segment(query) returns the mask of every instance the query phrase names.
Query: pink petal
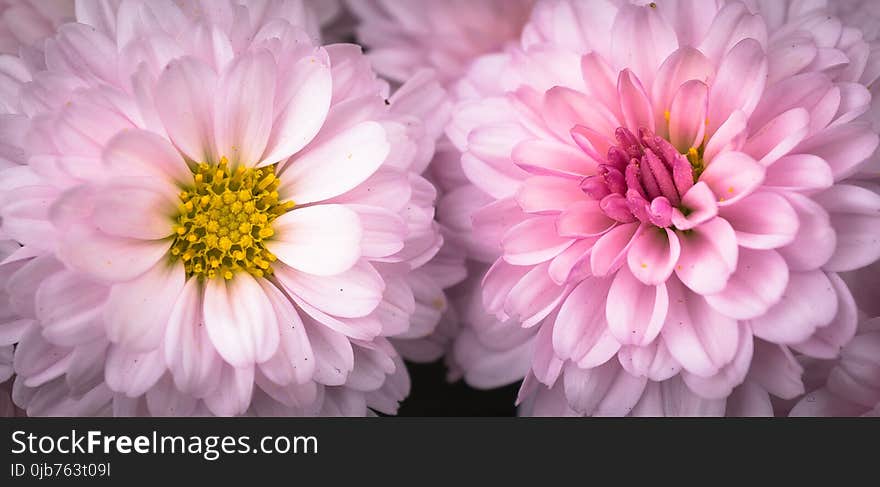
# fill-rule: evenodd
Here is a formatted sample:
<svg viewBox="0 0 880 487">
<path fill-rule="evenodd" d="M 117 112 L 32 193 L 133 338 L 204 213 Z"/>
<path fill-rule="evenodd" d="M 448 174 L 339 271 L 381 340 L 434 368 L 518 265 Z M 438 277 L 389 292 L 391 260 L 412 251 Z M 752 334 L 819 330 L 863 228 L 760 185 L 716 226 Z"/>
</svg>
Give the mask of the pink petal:
<svg viewBox="0 0 880 487">
<path fill-rule="evenodd" d="M 552 386 L 557 380 L 562 370 L 564 362 L 554 355 L 551 339 L 552 335 L 553 321 L 551 321 L 545 326 L 540 327 L 534 341 L 534 349 L 532 361 L 532 372 L 535 378 L 540 382 L 548 386 Z"/>
<path fill-rule="evenodd" d="M 154 95 L 158 112 L 167 132 L 176 146 L 192 160 L 200 162 L 216 161 L 218 155 L 215 151 L 214 132 L 214 106 L 217 77 L 211 68 L 193 58 L 181 58 L 170 63 L 163 72 L 156 84 Z"/>
<path fill-rule="evenodd" d="M 681 374 L 682 379 L 689 389 L 699 396 L 710 399 L 723 399 L 730 395 L 735 387 L 739 386 L 744 380 L 752 360 L 754 346 L 752 332 L 746 327 L 739 327 L 739 338 L 737 342 L 737 351 L 732 361 L 721 369 L 718 374 L 708 377 L 702 377 L 683 370 Z"/>
<path fill-rule="evenodd" d="M 227 362 L 236 367 L 250 367 L 255 363 L 262 362 L 271 358 L 278 348 L 279 338 L 277 319 L 271 303 L 255 279 L 246 273 L 237 273 L 232 280 L 214 279 L 206 281 L 203 311 L 205 324 L 208 334 L 218 353 Z"/>
<path fill-rule="evenodd" d="M 835 181 L 830 167 L 823 159 L 811 154 L 796 154 L 784 156 L 772 164 L 767 170 L 764 182 L 764 186 L 793 191 L 813 191 L 830 187 Z"/>
<path fill-rule="evenodd" d="M 109 236 L 95 230 L 77 226 L 66 232 L 59 248 L 60 259 L 73 268 L 79 270 L 104 281 L 117 282 L 130 280 L 144 273 L 167 254 L 170 244 L 167 240 L 152 240 L 148 241 Z"/>
<path fill-rule="evenodd" d="M 722 218 L 717 217 L 697 227 L 687 234 L 679 233 L 679 239 L 681 246 L 681 256 L 675 268 L 677 277 L 693 291 L 699 294 L 709 294 L 716 293 L 725 288 L 731 275 L 737 267 L 738 249 L 735 232 L 728 222 Z"/>
<path fill-rule="evenodd" d="M 169 371 L 173 377 L 175 386 L 182 392 L 201 397 L 213 390 L 219 382 L 222 363 L 207 333 L 202 312 L 202 286 L 197 279 L 190 279 L 184 285 L 168 319 L 164 342 L 164 355 Z"/>
<path fill-rule="evenodd" d="M 637 377 L 645 377 L 652 381 L 662 381 L 667 380 L 680 372 L 681 366 L 669 352 L 663 340 L 659 339 L 646 346 L 630 346 L 622 347 L 617 355 L 619 362 L 628 373 Z"/>
<path fill-rule="evenodd" d="M 275 275 L 279 282 L 285 289 L 321 311 L 337 317 L 354 318 L 366 316 L 376 309 L 381 301 L 385 285 L 381 276 L 370 263 L 360 262 L 344 272 L 333 276 L 316 276 L 297 271 L 282 265 L 275 268 Z"/>
<path fill-rule="evenodd" d="M 637 231 L 641 228 L 639 223 L 630 223 L 616 226 L 602 236 L 596 243 L 591 253 L 591 266 L 593 275 L 601 277 L 613 272 L 621 265 Z"/>
<path fill-rule="evenodd" d="M 780 299 L 788 284 L 788 269 L 784 260 L 778 253 L 772 250 L 764 250 L 760 251 L 745 249 L 740 249 L 736 271 L 731 275 L 726 287 L 719 293 L 706 296 L 707 300 L 712 307 L 730 317 L 742 320 L 753 318 L 763 315 L 766 311 Z"/>
<path fill-rule="evenodd" d="M 271 359 L 259 365 L 260 370 L 273 382 L 280 385 L 297 384 L 304 384 L 312 378 L 316 365 L 314 356 L 305 327 L 298 313 L 293 304 L 278 288 L 267 282 L 260 282 L 261 286 L 272 303 L 276 315 L 278 319 L 280 341 L 278 349 Z"/>
<path fill-rule="evenodd" d="M 812 357 L 827 359 L 836 358 L 840 352 L 852 339 L 856 332 L 858 320 L 858 310 L 852 295 L 843 280 L 835 274 L 826 274 L 838 297 L 837 313 L 830 323 L 817 329 L 815 333 L 805 341 L 791 346 L 797 351 Z"/>
<path fill-rule="evenodd" d="M 562 237 L 557 233 L 556 218 L 552 217 L 539 217 L 526 220 L 510 229 L 502 240 L 503 256 L 506 261 L 515 265 L 532 265 L 547 261 L 558 255 L 572 244 L 574 240 L 570 238 Z"/>
<path fill-rule="evenodd" d="M 150 240 L 162 239 L 170 236 L 173 231 L 173 219 L 176 215 L 178 201 L 170 200 L 166 191 L 147 187 L 143 184 L 128 184 L 124 181 L 112 181 L 113 187 L 112 191 L 100 191 L 95 197 L 95 207 L 93 218 L 98 229 L 108 235 L 135 239 Z M 132 215 L 138 215 L 137 219 L 132 218 Z"/>
<path fill-rule="evenodd" d="M 608 321 L 609 329 L 617 340 L 623 345 L 629 344 L 643 346 L 652 342 L 660 332 L 666 317 L 669 303 L 665 283 L 654 286 L 645 285 L 632 274 L 627 267 L 621 267 L 614 279 L 609 292 L 606 307 L 606 317 Z"/>
<path fill-rule="evenodd" d="M 670 110 L 673 98 L 682 85 L 691 80 L 695 80 L 708 85 L 714 75 L 714 66 L 700 51 L 692 47 L 684 45 L 669 56 L 660 67 L 652 87 L 653 109 L 658 130 L 658 135 L 665 135 L 664 129 L 668 126 L 664 117 L 665 111 Z"/>
<path fill-rule="evenodd" d="M 703 140 L 706 127 L 706 121 L 708 94 L 708 88 L 703 81 L 690 80 L 683 84 L 676 92 L 669 109 L 669 140 L 680 152 L 685 153 L 692 147 L 699 147 Z"/>
<path fill-rule="evenodd" d="M 794 272 L 790 274 L 788 286 L 778 302 L 759 317 L 753 318 L 751 322 L 754 333 L 757 337 L 774 343 L 789 344 L 802 342 L 810 337 L 816 329 L 828 325 L 834 318 L 837 312 L 838 304 L 837 294 L 828 278 L 820 271 L 811 271 L 807 272 Z"/>
<path fill-rule="evenodd" d="M 761 386 L 750 380 L 746 380 L 742 384 L 735 388 L 731 395 L 727 399 L 727 404 L 726 415 L 733 417 L 770 417 L 774 416 L 773 407 L 771 403 L 769 394 Z"/>
<path fill-rule="evenodd" d="M 816 196 L 815 200 L 821 204 L 830 214 L 831 222 L 837 237 L 837 244 L 834 254 L 825 265 L 826 270 L 839 271 L 853 270 L 866 265 L 880 258 L 880 195 L 868 189 L 853 185 L 839 184 Z"/>
<path fill-rule="evenodd" d="M 220 384 L 213 392 L 204 398 L 204 402 L 210 412 L 217 416 L 236 416 L 244 413 L 250 405 L 254 387 L 254 366 L 235 367 L 223 365 L 221 375 Z"/>
<path fill-rule="evenodd" d="M 804 393 L 804 384 L 802 378 L 804 370 L 797 359 L 787 347 L 774 344 L 759 340 L 755 342 L 755 350 L 749 375 L 750 379 L 761 386 L 765 390 L 775 396 L 786 399 L 792 399 Z"/>
<path fill-rule="evenodd" d="M 748 117 L 741 110 L 736 110 L 713 132 L 707 132 L 709 136 L 703 155 L 704 163 L 709 164 L 720 154 L 729 151 L 736 151 L 741 149 L 747 135 L 747 125 Z"/>
<path fill-rule="evenodd" d="M 663 339 L 672 356 L 690 373 L 703 377 L 715 375 L 718 371 L 732 360 L 736 352 L 738 337 L 738 323 L 733 319 L 723 315 L 710 307 L 704 298 L 691 292 L 673 279 L 667 283 L 670 304 L 667 319 L 662 331 Z"/>
<path fill-rule="evenodd" d="M 519 280 L 511 289 L 504 303 L 504 310 L 506 314 L 516 321 L 521 322 L 523 327 L 530 327 L 541 321 L 556 308 L 566 293 L 566 288 L 558 285 L 551 280 L 547 272 L 549 264 L 545 263 L 534 267 Z"/>
<path fill-rule="evenodd" d="M 743 151 L 751 156 L 763 166 L 767 167 L 775 162 L 781 157 L 787 154 L 805 138 L 808 134 L 810 119 L 810 114 L 803 108 L 794 108 L 783 113 L 771 120 L 765 125 L 752 133 L 746 142 Z"/>
<path fill-rule="evenodd" d="M 632 411 L 632 416 L 641 417 L 657 417 L 661 416 L 672 417 L 698 417 L 723 416 L 725 409 L 725 401 L 721 399 L 706 399 L 692 392 L 678 376 L 665 381 L 648 383 L 639 401 Z"/>
<path fill-rule="evenodd" d="M 214 126 L 218 155 L 227 157 L 232 164 L 242 164 L 248 166 L 255 166 L 260 162 L 272 128 L 273 114 L 273 103 L 275 92 L 276 65 L 272 54 L 266 50 L 261 50 L 237 57 L 219 79 L 215 96 L 215 110 Z"/>
<path fill-rule="evenodd" d="M 132 351 L 148 351 L 157 348 L 162 342 L 171 312 L 184 286 L 185 278 L 184 266 L 180 263 L 170 265 L 164 262 L 160 262 L 145 273 L 131 281 L 115 284 L 112 288 L 104 313 L 108 339 Z"/>
<path fill-rule="evenodd" d="M 611 284 L 611 279 L 593 279 L 582 281 L 567 297 L 560 308 L 553 330 L 552 341 L 556 356 L 563 360 L 569 360 L 578 361 L 595 347 L 607 328 L 604 310 L 608 290 Z"/>
<path fill-rule="evenodd" d="M 746 38 L 730 49 L 721 61 L 714 81 L 710 89 L 709 100 L 708 133 L 713 133 L 737 110 L 741 110 L 746 116 L 750 115 L 755 108 L 762 95 L 766 81 L 767 68 L 767 60 L 762 46 L 754 39 Z"/>
<path fill-rule="evenodd" d="M 520 188 L 516 195 L 516 201 L 526 213 L 552 214 L 562 212 L 572 205 L 585 199 L 585 195 L 580 189 L 578 181 L 558 177 L 538 176 L 526 180 Z"/>
<path fill-rule="evenodd" d="M 552 260 L 548 270 L 549 275 L 556 283 L 561 285 L 571 282 L 579 281 L 590 275 L 591 270 L 589 264 L 589 254 L 592 248 L 595 243 L 594 239 L 582 239 L 577 241 Z"/>
<path fill-rule="evenodd" d="M 156 383 L 166 370 L 163 352 L 159 349 L 143 353 L 128 350 L 120 346 L 111 346 L 107 358 L 105 369 L 105 379 L 109 387 L 115 391 L 124 393 L 130 397 L 136 397 L 142 395 Z"/>
<path fill-rule="evenodd" d="M 93 282 L 74 272 L 65 270 L 54 274 L 44 279 L 36 291 L 35 302 L 36 317 L 41 321 L 43 337 L 57 345 L 68 346 L 77 345 L 104 337 L 102 314 L 109 292 L 108 286 Z M 10 280 L 10 285 L 16 283 Z"/>
<path fill-rule="evenodd" d="M 292 199 L 299 205 L 323 200 L 339 195 L 356 187 L 363 182 L 379 168 L 389 154 L 390 148 L 385 131 L 378 122 L 369 121 L 358 124 L 301 152 L 285 166 L 279 192 Z"/>
<path fill-rule="evenodd" d="M 365 205 L 346 205 L 358 215 L 362 229 L 362 238 L 360 242 L 360 254 L 367 258 L 379 258 L 391 256 L 403 249 L 407 231 L 406 223 L 400 215 L 385 208 Z"/>
<path fill-rule="evenodd" d="M 193 181 L 192 173 L 177 150 L 164 138 L 147 131 L 135 129 L 124 131 L 110 140 L 104 150 L 102 156 L 103 161 L 111 167 L 113 171 L 120 175 L 129 175 L 133 173 L 145 176 L 151 176 L 167 180 L 178 185 L 191 185 Z"/>
<path fill-rule="evenodd" d="M 289 77 L 278 88 L 279 92 L 289 92 L 289 98 L 283 100 L 284 104 L 275 104 L 275 118 L 261 165 L 275 164 L 289 157 L 305 147 L 318 133 L 326 118 L 330 105 L 332 90 L 332 83 L 328 61 L 317 56 L 310 56 L 297 61 L 290 69 Z"/>
<path fill-rule="evenodd" d="M 522 379 L 529 371 L 531 367 L 531 355 L 532 341 L 527 341 L 513 348 L 501 350 L 495 350 L 486 346 L 479 340 L 471 329 L 464 329 L 461 335 L 455 340 L 454 349 L 455 361 L 464 367 L 464 378 L 468 385 L 480 389 L 488 389 L 513 383 Z"/>
<path fill-rule="evenodd" d="M 567 177 L 576 177 L 588 175 L 594 173 L 596 168 L 596 162 L 587 158 L 582 151 L 570 145 L 561 143 L 553 140 L 534 139 L 520 142 L 514 148 L 510 156 L 512 161 L 522 169 L 532 174 L 539 175 L 547 175 Z"/>
<path fill-rule="evenodd" d="M 644 377 L 636 377 L 630 374 L 614 361 L 610 361 L 600 367 L 588 369 L 582 369 L 570 364 L 565 368 L 564 381 L 565 395 L 570 407 L 581 414 L 591 416 L 625 416 L 631 411 L 641 396 L 647 381 Z"/>
<path fill-rule="evenodd" d="M 572 237 L 576 238 L 591 237 L 602 235 L 611 230 L 617 223 L 606 215 L 601 209 L 597 201 L 580 199 L 581 200 L 572 204 L 560 215 L 556 224 L 556 229 L 560 237 Z"/>
<path fill-rule="evenodd" d="M 632 245 L 627 254 L 629 268 L 633 275 L 646 285 L 656 285 L 665 282 L 672 272 L 679 258 L 681 251 L 679 240 L 675 233 L 668 228 L 661 231 L 645 231 L 634 237 Z"/>
<path fill-rule="evenodd" d="M 283 262 L 293 268 L 313 275 L 326 276 L 338 274 L 351 268 L 361 256 L 362 227 L 357 213 L 342 205 L 327 204 L 295 209 L 280 216 L 273 221 L 275 236 L 267 242 L 267 248 Z"/>
<path fill-rule="evenodd" d="M 764 178 L 764 169 L 748 155 L 740 152 L 724 152 L 712 161 L 700 177 L 700 181 L 705 182 L 715 194 L 721 206 L 728 205 L 733 203 L 749 194 L 759 186 Z"/>
<path fill-rule="evenodd" d="M 776 250 L 785 258 L 790 269 L 796 271 L 814 270 L 824 265 L 831 258 L 837 246 L 837 237 L 832 226 L 827 211 L 819 204 L 809 197 L 794 193 L 790 193 L 785 196 L 794 210 L 798 221 L 797 231 L 792 242 L 786 246 Z"/>
<path fill-rule="evenodd" d="M 834 178 L 838 181 L 854 174 L 860 169 L 860 165 L 874 152 L 878 145 L 880 138 L 869 126 L 861 123 L 851 123 L 830 127 L 805 140 L 795 148 L 793 152 L 813 154 L 825 160 L 831 168 Z"/>
<path fill-rule="evenodd" d="M 631 67 L 635 75 L 647 86 L 651 86 L 655 73 L 661 64 L 678 46 L 675 32 L 656 9 L 633 5 L 626 5 L 621 7 L 615 19 L 611 32 L 611 54 L 610 59 L 614 59 L 617 65 Z"/>
<path fill-rule="evenodd" d="M 652 132 L 654 131 L 654 115 L 650 100 L 644 88 L 637 77 L 629 69 L 625 69 L 619 74 L 618 85 L 618 92 L 622 114 L 627 128 L 634 133 L 639 133 L 639 128 L 646 128 Z"/>
<path fill-rule="evenodd" d="M 735 232 L 738 245 L 754 249 L 769 249 L 782 247 L 792 242 L 799 228 L 798 216 L 795 211 L 785 198 L 776 193 L 763 191 L 750 194 L 737 202 L 722 208 L 719 215 L 729 222 Z"/>
<path fill-rule="evenodd" d="M 718 213 L 718 208 L 715 195 L 705 182 L 700 181 L 692 187 L 682 198 L 682 207 L 688 210 L 687 216 L 678 208 L 673 208 L 672 218 L 672 222 L 678 230 L 689 230 L 715 217 Z"/>
<path fill-rule="evenodd" d="M 543 115 L 547 123 L 561 140 L 566 141 L 570 140 L 570 130 L 577 125 L 582 125 L 601 134 L 612 134 L 619 122 L 613 114 L 601 104 L 594 103 L 590 97 L 578 91 L 561 86 L 556 86 L 546 92 L 544 102 L 544 111 Z"/>
<path fill-rule="evenodd" d="M 324 326 L 307 316 L 301 316 L 315 356 L 315 363 L 314 380 L 321 384 L 330 385 L 342 385 L 354 366 L 354 355 L 351 343 L 345 336 Z"/>
</svg>

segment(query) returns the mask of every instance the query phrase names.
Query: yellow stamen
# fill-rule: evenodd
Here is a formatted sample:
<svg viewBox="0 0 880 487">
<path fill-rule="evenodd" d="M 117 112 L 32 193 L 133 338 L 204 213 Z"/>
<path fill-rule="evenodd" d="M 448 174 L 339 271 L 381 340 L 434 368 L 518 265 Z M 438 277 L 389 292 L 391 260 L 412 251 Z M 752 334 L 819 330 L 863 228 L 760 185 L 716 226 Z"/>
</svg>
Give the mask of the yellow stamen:
<svg viewBox="0 0 880 487">
<path fill-rule="evenodd" d="M 272 220 L 296 207 L 292 201 L 279 201 L 279 182 L 273 166 L 257 169 L 240 166 L 230 169 L 228 160 L 224 156 L 217 165 L 201 163 L 194 169 L 193 184 L 180 192 L 179 211 L 172 228 L 174 238 L 170 254 L 171 259 L 183 261 L 187 276 L 205 279 L 223 278 L 230 281 L 238 271 L 245 271 L 257 278 L 273 274 L 271 264 L 278 258 L 266 248 L 266 241 L 274 235 Z"/>
</svg>

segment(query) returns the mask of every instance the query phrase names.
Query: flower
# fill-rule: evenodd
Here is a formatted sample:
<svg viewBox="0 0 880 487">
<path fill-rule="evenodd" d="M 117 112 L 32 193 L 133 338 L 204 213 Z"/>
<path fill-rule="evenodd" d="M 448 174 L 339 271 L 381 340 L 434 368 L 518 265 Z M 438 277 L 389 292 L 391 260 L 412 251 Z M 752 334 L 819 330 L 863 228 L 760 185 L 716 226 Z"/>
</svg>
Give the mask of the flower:
<svg viewBox="0 0 880 487">
<path fill-rule="evenodd" d="M 405 0 L 382 1 L 372 0 L 347 0 L 348 8 L 361 23 L 356 30 L 359 40 L 370 49 L 369 55 L 379 73 L 397 82 L 404 82 L 420 69 L 433 68 L 442 82 L 453 82 L 463 74 L 472 60 L 480 55 L 500 51 L 517 38 L 528 17 L 534 0 L 450 0 L 438 2 L 413 2 Z"/>
<path fill-rule="evenodd" d="M 309 34 L 318 30 L 300 2 L 280 1 L 257 6 L 131 2 L 106 15 L 96 4 L 84 4 L 75 23 L 63 25 L 45 47 L 46 70 L 22 71 L 16 97 L 4 99 L 14 114 L 0 121 L 18 148 L 17 165 L 1 172 L 3 232 L 24 246 L 2 264 L 12 269 L 14 312 L 33 323 L 24 329 L 15 352 L 15 401 L 31 415 L 287 415 L 392 413 L 410 388 L 406 370 L 388 337 L 407 332 L 416 305 L 408 274 L 431 259 L 443 243 L 433 220 L 434 187 L 420 175 L 432 154 L 434 142 L 417 116 L 387 97 L 388 85 L 376 78 L 357 45 L 318 46 Z M 422 78 L 415 98 L 444 98 L 438 84 Z"/>
<path fill-rule="evenodd" d="M 522 34 L 522 49 L 509 52 L 495 71 L 472 70 L 471 86 L 494 86 L 503 93 L 460 102 L 446 134 L 462 151 L 461 166 L 469 180 L 492 200 L 472 215 L 474 238 L 494 244 L 498 257 L 482 280 L 483 305 L 501 321 L 535 329 L 531 368 L 520 393 L 525 413 L 689 415 L 773 413 L 769 396 L 792 398 L 804 392 L 794 352 L 821 358 L 833 358 L 855 333 L 856 317 L 852 295 L 838 273 L 862 267 L 878 259 L 876 242 L 863 231 L 863 223 L 878 224 L 878 193 L 852 182 L 879 144 L 875 129 L 858 119 L 869 109 L 870 97 L 863 74 L 870 49 L 857 29 L 843 25 L 822 8 L 795 2 L 652 3 L 547 1 L 538 3 Z"/>
<path fill-rule="evenodd" d="M 34 47 L 41 41 L 53 34 L 56 28 L 63 23 L 70 21 L 74 15 L 74 0 L 0 0 L 0 54 L 12 54 L 17 55 L 22 47 Z"/>
</svg>

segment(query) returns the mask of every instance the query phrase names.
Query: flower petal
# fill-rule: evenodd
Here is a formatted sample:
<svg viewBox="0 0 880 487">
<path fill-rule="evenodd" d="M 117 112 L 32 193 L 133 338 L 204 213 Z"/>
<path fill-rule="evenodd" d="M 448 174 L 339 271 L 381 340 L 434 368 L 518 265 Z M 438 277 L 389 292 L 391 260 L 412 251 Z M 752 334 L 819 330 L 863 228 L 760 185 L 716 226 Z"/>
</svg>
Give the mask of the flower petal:
<svg viewBox="0 0 880 487">
<path fill-rule="evenodd" d="M 370 177 L 383 164 L 391 149 L 384 129 L 379 123 L 366 120 L 330 138 L 322 140 L 319 144 L 308 147 L 289 161 L 282 173 L 282 183 L 278 192 L 291 198 L 299 205 L 323 200 L 339 195 L 356 187 Z"/>
<path fill-rule="evenodd" d="M 295 209 L 280 216 L 273 221 L 274 237 L 266 242 L 266 247 L 287 265 L 300 271 L 319 276 L 335 275 L 350 269 L 361 256 L 362 227 L 357 213 L 342 205 L 318 205 Z"/>
<path fill-rule="evenodd" d="M 784 260 L 778 253 L 772 250 L 760 250 L 740 249 L 738 258 L 736 271 L 730 276 L 727 284 L 721 292 L 706 296 L 707 300 L 713 308 L 726 315 L 741 320 L 749 319 L 761 316 L 773 305 L 778 302 L 786 288 L 789 276 L 788 269 Z"/>
<path fill-rule="evenodd" d="M 627 258 L 630 271 L 643 283 L 649 285 L 655 285 L 665 282 L 672 273 L 674 268 L 678 261 L 681 251 L 679 240 L 675 232 L 667 228 L 660 231 L 645 231 L 634 237 L 632 246 L 627 253 Z"/>
<path fill-rule="evenodd" d="M 662 332 L 663 340 L 672 355 L 684 369 L 693 374 L 704 377 L 712 376 L 732 360 L 736 352 L 738 337 L 737 321 L 722 314 L 710 307 L 704 298 L 691 292 L 673 279 L 666 284 L 669 294 L 669 311 Z"/>
<path fill-rule="evenodd" d="M 255 279 L 244 272 L 236 274 L 231 281 L 219 278 L 206 281 L 203 311 L 205 324 L 208 334 L 218 353 L 227 362 L 237 368 L 251 367 L 256 363 L 270 359 L 278 348 L 279 336 L 277 318 L 271 303 Z"/>
<path fill-rule="evenodd" d="M 660 332 L 667 314 L 669 303 L 665 283 L 654 286 L 645 285 L 630 272 L 628 267 L 624 266 L 617 273 L 610 288 L 606 305 L 606 317 L 610 330 L 616 339 L 623 345 L 629 344 L 643 346 L 652 342 Z"/>
<path fill-rule="evenodd" d="M 108 339 L 132 351 L 148 351 L 159 347 L 162 342 L 171 312 L 184 286 L 185 272 L 182 263 L 170 265 L 165 262 L 159 262 L 148 271 L 131 281 L 115 284 L 112 288 L 104 313 Z"/>
<path fill-rule="evenodd" d="M 333 276 L 316 276 L 297 271 L 283 265 L 276 266 L 275 273 L 277 279 L 285 289 L 321 311 L 334 316 L 346 318 L 356 318 L 366 316 L 376 309 L 381 301 L 385 286 L 382 276 L 368 263 L 360 262 L 344 272 Z"/>
<path fill-rule="evenodd" d="M 729 278 L 736 268 L 738 256 L 738 249 L 735 232 L 728 222 L 722 218 L 717 217 L 706 222 L 687 233 L 678 233 L 681 249 L 681 255 L 675 270 L 678 277 L 685 285 L 698 294 L 710 294 L 718 292 L 725 288 Z"/>
</svg>

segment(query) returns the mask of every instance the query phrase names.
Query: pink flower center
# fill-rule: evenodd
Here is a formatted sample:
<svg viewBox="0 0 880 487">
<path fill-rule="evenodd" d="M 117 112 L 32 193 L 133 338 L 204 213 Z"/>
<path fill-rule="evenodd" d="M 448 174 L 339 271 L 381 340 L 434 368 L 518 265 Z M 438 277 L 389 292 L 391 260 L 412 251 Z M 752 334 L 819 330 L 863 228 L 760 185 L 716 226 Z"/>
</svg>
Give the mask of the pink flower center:
<svg viewBox="0 0 880 487">
<path fill-rule="evenodd" d="M 671 225 L 673 208 L 680 207 L 683 195 L 693 186 L 703 169 L 702 157 L 697 149 L 691 149 L 687 157 L 679 153 L 668 141 L 644 128 L 639 129 L 638 137 L 625 127 L 618 127 L 615 131 L 616 145 L 609 148 L 605 163 L 599 165 L 598 175 L 585 177 L 581 183 L 582 190 L 590 197 L 600 201 L 600 207 L 607 216 L 622 223 L 639 221 L 663 228 Z M 575 127 L 572 131 L 577 132 L 580 127 Z"/>
</svg>

